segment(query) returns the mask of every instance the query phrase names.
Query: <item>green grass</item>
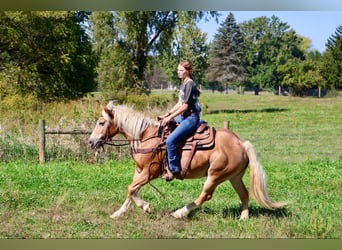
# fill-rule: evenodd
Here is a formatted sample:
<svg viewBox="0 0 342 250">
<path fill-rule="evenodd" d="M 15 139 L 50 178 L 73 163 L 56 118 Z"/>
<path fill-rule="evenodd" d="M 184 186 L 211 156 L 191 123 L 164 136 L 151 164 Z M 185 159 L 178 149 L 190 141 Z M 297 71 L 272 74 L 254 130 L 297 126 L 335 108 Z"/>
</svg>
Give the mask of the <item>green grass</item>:
<svg viewBox="0 0 342 250">
<path fill-rule="evenodd" d="M 147 214 L 134 206 L 119 220 L 112 220 L 108 217 L 121 206 L 126 197 L 127 187 L 131 181 L 134 171 L 133 162 L 127 158 L 128 148 L 107 148 L 99 163 L 87 163 L 87 159 L 93 159 L 93 152 L 86 147 L 86 138 L 66 138 L 50 135 L 47 139 L 49 161 L 43 165 L 38 164 L 36 127 L 40 118 L 45 117 L 50 128 L 91 128 L 100 108 L 98 104 L 89 100 L 80 103 L 52 104 L 45 108 L 43 113 L 26 112 L 24 117 L 10 111 L 1 113 L 0 140 L 0 238 L 336 238 L 340 239 L 342 235 L 341 211 L 342 163 L 342 98 L 304 98 L 280 97 L 263 93 L 259 96 L 247 94 L 243 96 L 232 94 L 213 94 L 205 92 L 201 95 L 201 103 L 207 107 L 202 117 L 215 127 L 222 127 L 225 120 L 229 120 L 231 129 L 237 133 L 243 140 L 250 140 L 254 145 L 268 176 L 269 191 L 272 198 L 277 201 L 289 201 L 290 205 L 283 210 L 271 211 L 263 209 L 251 199 L 250 206 L 250 219 L 243 222 L 238 221 L 240 213 L 240 202 L 237 195 L 228 182 L 219 186 L 211 200 L 191 213 L 187 218 L 179 220 L 172 219 L 169 214 L 198 197 L 205 179 L 164 182 L 159 178 L 152 183 L 165 195 L 161 196 L 148 184 L 140 190 L 141 197 L 151 203 L 152 213 Z M 154 117 L 166 110 L 144 109 L 148 116 Z M 249 171 L 245 176 L 244 181 L 249 187 Z M 76 146 L 67 147 L 74 139 Z"/>
<path fill-rule="evenodd" d="M 286 162 L 290 163 L 299 162 L 316 159 L 339 159 L 342 155 L 342 98 L 323 98 L 325 99 L 309 98 L 279 97 L 274 95 L 266 94 L 258 96 L 250 95 L 238 96 L 240 95 L 222 95 L 218 94 L 212 95 L 208 94 L 203 97 L 202 102 L 208 106 L 208 114 L 203 115 L 203 119 L 207 120 L 212 126 L 222 127 L 225 120 L 230 121 L 230 128 L 240 136 L 244 140 L 250 140 L 255 146 L 262 161 L 273 162 Z"/>
<path fill-rule="evenodd" d="M 238 221 L 240 210 L 238 197 L 228 183 L 221 185 L 216 191 L 213 199 L 191 213 L 188 218 L 180 220 L 171 219 L 169 213 L 194 200 L 199 195 L 204 179 L 195 180 L 175 181 L 167 183 L 159 179 L 152 182 L 165 196 L 160 196 L 149 184 L 141 190 L 141 197 L 151 202 L 152 214 L 147 214 L 134 206 L 119 220 L 110 220 L 109 215 L 120 207 L 126 196 L 126 187 L 130 182 L 134 169 L 132 161 L 126 161 L 108 162 L 103 165 L 86 165 L 76 162 L 49 163 L 43 166 L 36 164 L 25 164 L 19 161 L 0 165 L 1 178 L 0 195 L 0 238 L 7 238 L 340 238 L 342 232 L 340 214 L 342 192 L 341 187 L 342 161 L 316 161 L 290 165 L 271 165 L 266 168 L 269 179 L 269 188 L 271 196 L 276 200 L 287 200 L 292 203 L 286 208 L 279 211 L 271 211 L 260 208 L 252 199 L 250 206 L 250 220 L 242 222 Z M 249 178 L 245 178 L 247 185 Z"/>
</svg>

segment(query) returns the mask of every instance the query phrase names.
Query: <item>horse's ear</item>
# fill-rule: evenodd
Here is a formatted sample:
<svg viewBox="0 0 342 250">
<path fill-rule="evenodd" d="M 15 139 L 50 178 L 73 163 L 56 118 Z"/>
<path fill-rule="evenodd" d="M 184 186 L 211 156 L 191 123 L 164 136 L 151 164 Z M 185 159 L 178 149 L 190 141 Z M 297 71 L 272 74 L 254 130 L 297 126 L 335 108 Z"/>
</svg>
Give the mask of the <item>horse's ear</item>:
<svg viewBox="0 0 342 250">
<path fill-rule="evenodd" d="M 110 118 L 111 119 L 115 118 L 114 117 L 113 112 L 109 109 L 107 107 L 103 107 L 103 110 L 104 114 L 108 115 Z"/>
</svg>

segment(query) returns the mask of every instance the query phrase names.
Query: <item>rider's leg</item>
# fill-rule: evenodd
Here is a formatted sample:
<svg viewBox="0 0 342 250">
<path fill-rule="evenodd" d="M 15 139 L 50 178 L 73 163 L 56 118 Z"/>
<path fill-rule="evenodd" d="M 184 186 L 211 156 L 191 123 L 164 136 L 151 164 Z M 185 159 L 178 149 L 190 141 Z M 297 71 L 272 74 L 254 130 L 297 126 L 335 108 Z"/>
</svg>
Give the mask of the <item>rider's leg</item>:
<svg viewBox="0 0 342 250">
<path fill-rule="evenodd" d="M 199 115 L 190 115 L 183 120 L 178 126 L 168 137 L 166 141 L 168 161 L 170 170 L 172 173 L 176 173 L 180 172 L 180 161 L 178 153 L 177 143 L 181 142 L 185 140 L 191 135 L 195 132 L 198 127 L 199 123 Z"/>
</svg>

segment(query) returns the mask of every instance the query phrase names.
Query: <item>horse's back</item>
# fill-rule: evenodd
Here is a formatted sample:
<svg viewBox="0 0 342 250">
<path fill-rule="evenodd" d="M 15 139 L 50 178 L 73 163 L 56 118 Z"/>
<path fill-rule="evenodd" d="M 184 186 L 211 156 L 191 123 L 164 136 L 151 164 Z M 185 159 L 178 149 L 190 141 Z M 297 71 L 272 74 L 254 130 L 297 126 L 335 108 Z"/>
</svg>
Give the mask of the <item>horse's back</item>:
<svg viewBox="0 0 342 250">
<path fill-rule="evenodd" d="M 232 149 L 244 149 L 243 142 L 239 137 L 239 136 L 232 131 L 228 129 L 222 128 L 218 128 L 217 130 L 216 128 L 215 142 L 217 146 L 219 146 Z"/>
</svg>

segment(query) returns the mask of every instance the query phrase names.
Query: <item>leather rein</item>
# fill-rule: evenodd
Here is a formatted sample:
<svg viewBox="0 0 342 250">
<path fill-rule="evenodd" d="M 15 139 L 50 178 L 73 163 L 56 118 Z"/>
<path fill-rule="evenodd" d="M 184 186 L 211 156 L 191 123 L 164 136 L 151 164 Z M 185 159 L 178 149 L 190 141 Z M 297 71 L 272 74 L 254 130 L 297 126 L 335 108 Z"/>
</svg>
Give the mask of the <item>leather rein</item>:
<svg viewBox="0 0 342 250">
<path fill-rule="evenodd" d="M 158 130 L 158 131 L 157 135 L 154 135 L 144 139 L 143 140 L 139 139 L 130 139 L 132 140 L 122 139 L 110 140 L 108 139 L 109 137 L 107 133 L 106 138 L 104 144 L 118 147 L 131 145 L 131 153 L 133 154 L 137 153 L 146 154 L 154 152 L 154 153 L 159 150 L 163 150 L 162 146 L 165 145 L 165 142 L 163 142 L 163 138 L 164 136 L 163 132 L 163 128 L 161 125 Z M 160 138 L 160 142 L 156 147 L 152 148 L 135 148 L 132 144 L 132 142 L 141 141 L 139 142 L 144 142 L 155 138 Z M 113 143 L 110 141 L 119 142 L 124 142 L 126 143 L 115 144 L 117 143 Z"/>
</svg>

